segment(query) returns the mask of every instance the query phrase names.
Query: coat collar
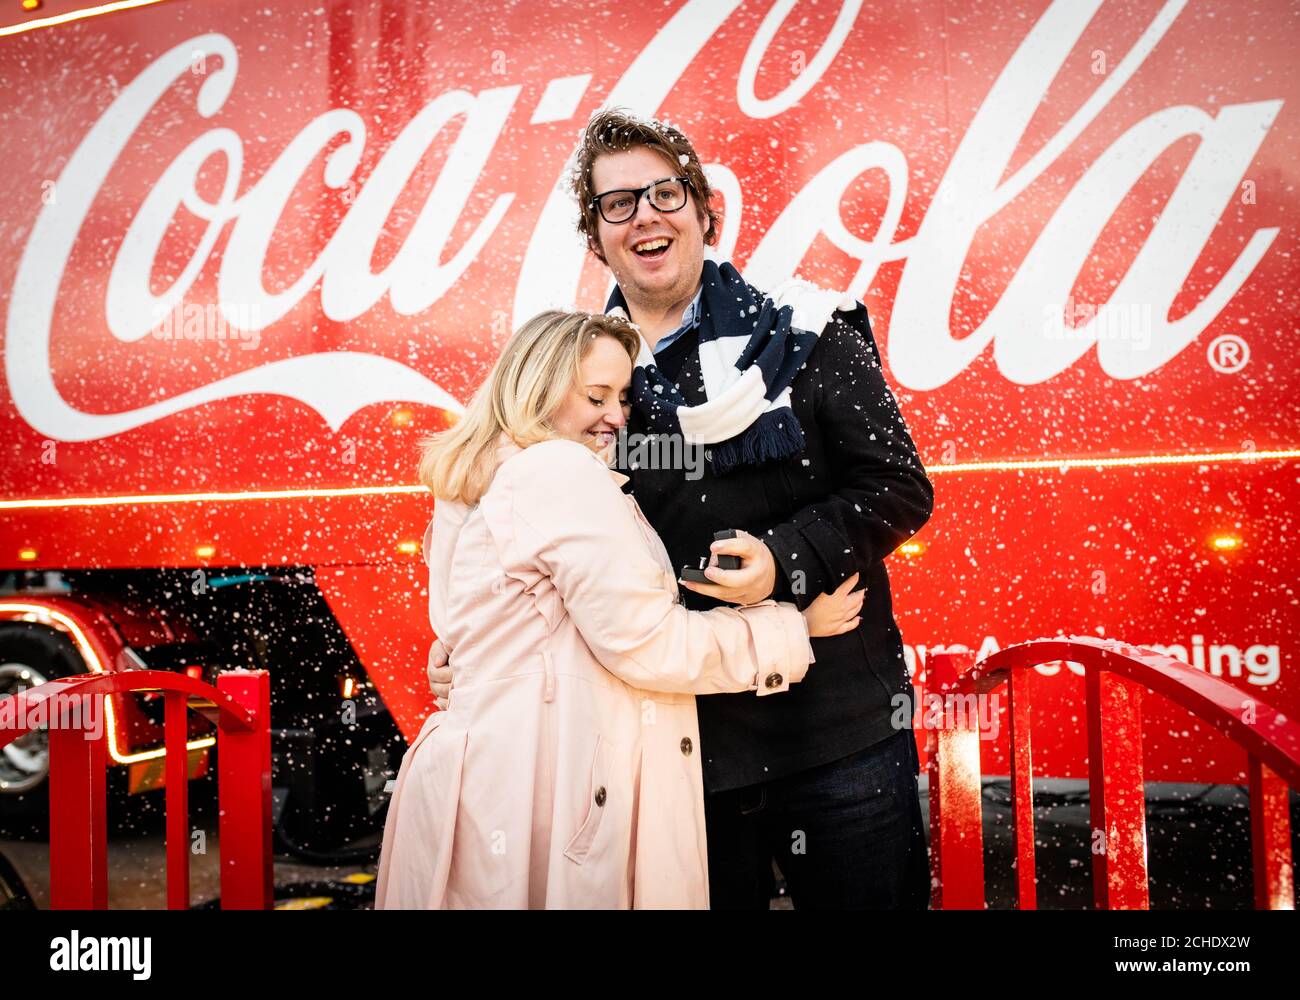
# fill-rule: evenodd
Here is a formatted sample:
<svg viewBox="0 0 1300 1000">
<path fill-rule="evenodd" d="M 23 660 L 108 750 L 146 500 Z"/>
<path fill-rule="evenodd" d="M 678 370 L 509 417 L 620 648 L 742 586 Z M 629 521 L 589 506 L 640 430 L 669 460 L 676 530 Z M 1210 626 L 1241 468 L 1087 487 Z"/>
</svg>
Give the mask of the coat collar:
<svg viewBox="0 0 1300 1000">
<path fill-rule="evenodd" d="M 502 431 L 498 437 L 496 456 L 496 465 L 498 469 L 504 461 L 523 450 L 506 432 Z M 629 481 L 629 477 L 607 466 L 603 460 L 594 452 L 589 451 L 592 460 L 606 470 L 619 488 Z"/>
</svg>

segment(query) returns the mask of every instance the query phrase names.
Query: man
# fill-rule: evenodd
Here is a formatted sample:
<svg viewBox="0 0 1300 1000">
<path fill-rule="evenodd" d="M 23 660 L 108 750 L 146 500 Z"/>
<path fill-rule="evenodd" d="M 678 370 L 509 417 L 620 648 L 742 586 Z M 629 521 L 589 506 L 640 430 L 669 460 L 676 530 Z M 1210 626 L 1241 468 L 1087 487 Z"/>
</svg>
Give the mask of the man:
<svg viewBox="0 0 1300 1000">
<path fill-rule="evenodd" d="M 606 310 L 626 312 L 648 345 L 635 372 L 628 440 L 682 438 L 675 455 L 703 442 L 705 463 L 628 462 L 629 487 L 677 565 L 694 567 L 708 554 L 707 583 L 683 582 L 691 609 L 750 604 L 770 597 L 802 608 L 858 573 L 867 588 L 858 628 L 843 635 L 813 640 L 816 662 L 803 682 L 778 699 L 716 694 L 697 698 L 706 809 L 711 904 L 716 908 L 767 908 L 773 893 L 772 860 L 780 867 L 796 908 L 925 908 L 929 892 L 928 862 L 917 787 L 918 758 L 911 726 L 913 695 L 893 614 L 884 557 L 923 526 L 932 511 L 933 490 L 883 376 L 865 307 L 795 285 L 769 298 L 745 282 L 730 264 L 704 260 L 704 246 L 717 243 L 719 220 L 699 158 L 687 137 L 671 126 L 606 109 L 592 117 L 578 151 L 572 182 L 589 250 L 611 269 L 617 284 Z M 437 643 L 429 656 L 434 694 L 445 698 L 451 677 Z M 721 555 L 739 556 L 740 569 L 719 568 Z M 731 528 L 738 537 L 714 542 L 715 532 Z"/>
</svg>

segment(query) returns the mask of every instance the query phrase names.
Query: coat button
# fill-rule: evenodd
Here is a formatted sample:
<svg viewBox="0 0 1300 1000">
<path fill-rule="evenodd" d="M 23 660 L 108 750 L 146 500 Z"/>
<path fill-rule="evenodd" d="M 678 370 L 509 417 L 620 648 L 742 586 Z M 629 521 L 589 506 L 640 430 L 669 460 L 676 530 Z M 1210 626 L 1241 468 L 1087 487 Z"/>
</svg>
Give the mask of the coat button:
<svg viewBox="0 0 1300 1000">
<path fill-rule="evenodd" d="M 692 740 L 688 737 L 684 737 L 681 741 L 680 748 L 683 755 L 689 756 L 693 750 Z"/>
<path fill-rule="evenodd" d="M 783 678 L 781 674 L 777 672 L 773 672 L 765 678 L 765 686 L 770 689 L 778 687 L 783 683 Z"/>
<path fill-rule="evenodd" d="M 600 786 L 595 793 L 595 802 L 598 807 L 603 807 L 606 800 L 606 790 L 604 786 Z"/>
</svg>

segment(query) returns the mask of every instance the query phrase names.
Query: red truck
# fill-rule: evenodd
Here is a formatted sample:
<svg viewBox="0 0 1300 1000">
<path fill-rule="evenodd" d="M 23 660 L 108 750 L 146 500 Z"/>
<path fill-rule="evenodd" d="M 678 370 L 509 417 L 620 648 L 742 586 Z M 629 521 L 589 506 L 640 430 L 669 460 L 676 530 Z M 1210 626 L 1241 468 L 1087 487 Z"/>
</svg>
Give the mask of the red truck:
<svg viewBox="0 0 1300 1000">
<path fill-rule="evenodd" d="M 0 521 L 0 698 L 50 677 L 82 670 L 266 668 L 272 672 L 280 835 L 307 850 L 329 850 L 375 827 L 402 750 L 432 707 L 423 669 L 430 636 L 419 542 L 433 501 L 413 480 L 418 439 L 455 418 L 514 326 L 548 304 L 601 308 L 610 277 L 581 247 L 563 177 L 578 133 L 593 109 L 611 104 L 674 121 L 693 137 L 722 196 L 725 225 L 717 252 L 762 288 L 796 274 L 866 302 L 890 382 L 936 485 L 936 513 L 922 533 L 890 557 L 895 608 L 917 682 L 935 648 L 989 650 L 1042 635 L 1097 634 L 1164 649 L 1297 716 L 1299 377 L 1292 347 L 1300 286 L 1297 16 L 1291 3 L 1208 0 L 937 2 L 674 0 L 668 6 L 540 3 L 182 0 L 97 6 L 50 1 L 0 16 L 0 79 L 8 196 L 0 206 L 1 419 L 7 428 Z M 1152 698 L 1147 773 L 1152 780 L 1241 782 L 1243 763 L 1217 735 Z M 1034 709 L 1051 737 L 1035 740 L 1040 774 L 1081 777 L 1086 753 L 1078 670 L 1062 663 L 1039 668 Z M 134 790 L 161 782 L 158 706 L 136 699 L 113 705 L 113 755 Z M 0 818 L 43 808 L 44 748 L 35 735 L 0 756 Z M 203 772 L 210 737 L 195 725 L 192 774 Z M 985 746 L 985 774 L 1005 766 L 1005 740 Z"/>
</svg>

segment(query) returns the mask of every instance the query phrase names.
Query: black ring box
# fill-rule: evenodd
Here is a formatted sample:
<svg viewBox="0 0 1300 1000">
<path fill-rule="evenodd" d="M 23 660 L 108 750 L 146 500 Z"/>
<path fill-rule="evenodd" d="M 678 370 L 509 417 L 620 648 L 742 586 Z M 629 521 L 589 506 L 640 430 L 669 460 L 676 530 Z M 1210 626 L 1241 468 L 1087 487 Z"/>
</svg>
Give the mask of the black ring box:
<svg viewBox="0 0 1300 1000">
<path fill-rule="evenodd" d="M 683 566 L 680 575 L 680 579 L 692 582 L 703 583 L 714 583 L 705 576 L 702 568 Z M 736 570 L 741 568 L 742 562 L 740 556 L 730 555 L 719 555 L 718 560 L 718 567 L 725 570 Z M 736 533 L 734 529 L 725 529 L 714 534 L 714 541 L 736 538 Z M 707 564 L 707 559 L 703 561 Z"/>
</svg>

